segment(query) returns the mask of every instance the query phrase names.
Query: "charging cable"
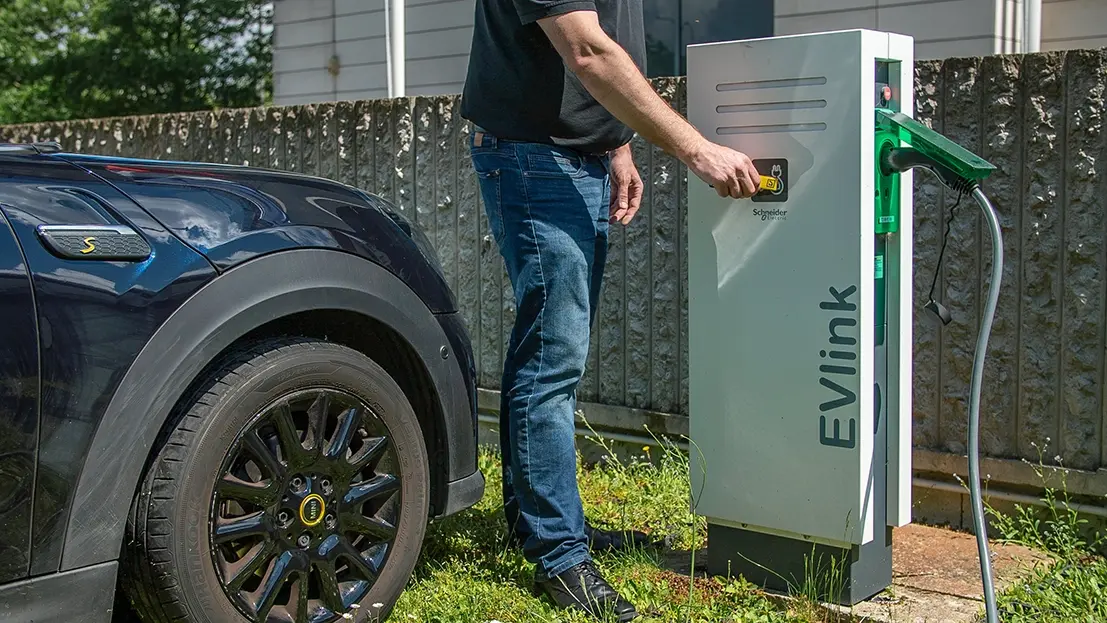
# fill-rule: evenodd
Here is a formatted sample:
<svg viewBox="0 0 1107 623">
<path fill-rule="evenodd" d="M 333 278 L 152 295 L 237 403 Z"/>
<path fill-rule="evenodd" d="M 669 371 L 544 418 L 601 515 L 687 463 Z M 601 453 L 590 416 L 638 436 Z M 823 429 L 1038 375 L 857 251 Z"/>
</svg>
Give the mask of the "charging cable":
<svg viewBox="0 0 1107 623">
<path fill-rule="evenodd" d="M 997 213 L 987 197 L 977 185 L 971 193 L 980 207 L 988 222 L 992 243 L 992 271 L 986 308 L 982 320 L 975 352 L 970 394 L 969 427 L 969 476 L 970 496 L 973 508 L 974 529 L 978 546 L 987 618 L 988 623 L 998 623 L 998 617 L 990 557 L 988 549 L 986 528 L 983 513 L 979 459 L 979 415 L 981 388 L 987 347 L 997 306 L 1003 268 L 1003 251 L 1002 234 Z"/>
<path fill-rule="evenodd" d="M 982 210 L 989 227 L 993 257 L 987 302 L 976 344 L 970 390 L 968 441 L 969 485 L 975 536 L 977 542 L 984 596 L 987 623 L 999 623 L 994 585 L 983 506 L 979 460 L 980 400 L 984 367 L 990 335 L 997 306 L 1003 270 L 1003 247 L 1001 227 L 994 207 L 975 181 L 964 178 L 935 160 L 912 148 L 892 148 L 881 155 L 883 170 L 900 173 L 913 168 L 924 168 L 934 173 L 945 186 L 958 193 L 958 201 L 950 213 L 934 278 L 936 282 L 954 213 L 965 193 L 970 194 Z M 932 283 L 931 295 L 926 308 L 937 316 L 944 325 L 949 325 L 953 318 L 944 306 L 934 300 Z"/>
</svg>

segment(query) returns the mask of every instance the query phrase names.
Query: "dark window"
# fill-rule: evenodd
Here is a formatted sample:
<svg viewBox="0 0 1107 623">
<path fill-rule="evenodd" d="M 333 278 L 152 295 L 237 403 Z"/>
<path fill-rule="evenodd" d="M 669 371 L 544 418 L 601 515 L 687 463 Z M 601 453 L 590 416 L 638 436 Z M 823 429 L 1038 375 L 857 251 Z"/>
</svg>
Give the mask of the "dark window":
<svg viewBox="0 0 1107 623">
<path fill-rule="evenodd" d="M 643 0 L 647 46 L 647 76 L 652 77 L 684 75 L 686 68 L 684 53 L 686 46 L 691 44 L 767 37 L 773 35 L 774 0 Z"/>
</svg>

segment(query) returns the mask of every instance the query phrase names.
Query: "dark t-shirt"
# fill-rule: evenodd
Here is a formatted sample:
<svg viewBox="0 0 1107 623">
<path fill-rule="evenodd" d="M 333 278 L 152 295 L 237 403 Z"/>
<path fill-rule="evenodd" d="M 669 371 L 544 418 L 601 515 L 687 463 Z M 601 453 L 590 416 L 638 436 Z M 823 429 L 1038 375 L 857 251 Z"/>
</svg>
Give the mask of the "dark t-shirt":
<svg viewBox="0 0 1107 623">
<path fill-rule="evenodd" d="M 538 24 L 539 19 L 578 10 L 596 10 L 604 31 L 624 48 L 643 72 L 645 67 L 645 43 L 641 0 L 477 0 L 474 35 L 461 108 L 461 115 L 497 137 L 572 147 L 588 152 L 602 153 L 626 144 L 635 134 L 606 110 L 586 89 L 564 62 Z"/>
</svg>

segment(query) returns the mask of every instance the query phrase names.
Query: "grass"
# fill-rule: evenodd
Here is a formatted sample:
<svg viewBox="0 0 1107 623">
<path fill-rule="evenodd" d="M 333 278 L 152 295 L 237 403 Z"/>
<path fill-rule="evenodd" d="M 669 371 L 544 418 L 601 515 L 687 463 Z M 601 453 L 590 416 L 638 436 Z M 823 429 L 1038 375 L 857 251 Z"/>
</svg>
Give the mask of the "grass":
<svg viewBox="0 0 1107 623">
<path fill-rule="evenodd" d="M 1103 555 L 1107 549 L 1107 531 L 1092 526 L 1070 506 L 1072 500 L 1067 489 L 1067 469 L 1047 470 L 1041 457 L 1046 449 L 1041 447 L 1038 465 L 1032 465 L 1044 486 L 1043 507 L 1016 506 L 1013 514 L 1003 514 L 992 508 L 986 508 L 1003 540 L 1019 544 L 1047 553 L 1050 557 L 1049 563 L 1037 566 L 1027 578 L 997 595 L 997 610 L 1003 623 L 1087 623 L 1107 621 L 1107 560 Z M 1051 476 L 1060 477 L 1059 485 L 1050 484 Z"/>
<path fill-rule="evenodd" d="M 705 547 L 706 525 L 691 512 L 687 458 L 679 449 L 663 448 L 660 456 L 649 457 L 650 449 L 645 447 L 643 456 L 624 461 L 610 460 L 589 468 L 578 462 L 579 481 L 587 515 L 594 525 L 615 529 L 637 529 L 667 540 L 668 548 L 683 553 L 674 565 L 669 556 L 650 551 L 598 555 L 596 561 L 613 585 L 636 605 L 647 621 L 691 623 L 806 623 L 825 620 L 817 607 L 804 600 L 776 601 L 741 579 L 707 578 L 700 572 L 692 579 L 695 552 Z M 500 467 L 496 452 L 483 450 L 478 464 L 487 480 L 486 496 L 476 507 L 431 527 L 421 562 L 410 585 L 399 602 L 391 620 L 436 623 L 450 621 L 520 623 L 584 622 L 590 620 L 576 613 L 560 610 L 532 595 L 532 569 L 519 552 L 507 545 L 501 509 Z"/>
<path fill-rule="evenodd" d="M 610 581 L 646 615 L 643 622 L 686 623 L 807 623 L 857 619 L 827 612 L 816 605 L 814 588 L 839 571 L 817 560 L 801 586 L 792 587 L 793 600 L 773 598 L 741 579 L 706 577 L 695 557 L 706 545 L 706 525 L 690 508 L 689 460 L 681 450 L 663 444 L 661 449 L 643 448 L 643 455 L 621 462 L 609 446 L 602 464 L 588 467 L 578 460 L 578 477 L 587 515 L 595 526 L 637 529 L 666 540 L 669 554 L 645 551 L 597 556 L 597 562 Z M 532 568 L 518 551 L 507 544 L 501 510 L 500 465 L 496 451 L 483 449 L 478 462 L 487 482 L 485 498 L 474 508 L 431 527 L 420 564 L 393 614 L 392 621 L 500 623 L 589 623 L 582 614 L 560 610 L 532 594 Z M 991 507 L 986 508 L 1001 539 L 1049 553 L 1050 560 L 998 595 L 998 607 L 1003 623 L 1087 623 L 1107 621 L 1107 532 L 1093 529 L 1070 506 L 1062 469 L 1060 487 L 1048 486 L 1046 469 L 1040 460 L 1036 468 L 1045 485 L 1044 508 L 1016 506 L 1014 513 L 1004 514 Z"/>
</svg>

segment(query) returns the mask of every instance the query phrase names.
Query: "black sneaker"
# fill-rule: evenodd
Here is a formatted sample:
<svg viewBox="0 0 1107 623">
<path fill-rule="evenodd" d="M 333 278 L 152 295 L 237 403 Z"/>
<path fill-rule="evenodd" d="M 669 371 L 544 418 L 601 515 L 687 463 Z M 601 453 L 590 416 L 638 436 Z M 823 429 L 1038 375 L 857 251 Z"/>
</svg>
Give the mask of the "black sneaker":
<svg viewBox="0 0 1107 623">
<path fill-rule="evenodd" d="M 544 581 L 536 581 L 536 588 L 542 593 L 547 594 L 560 608 L 574 608 L 585 612 L 598 619 L 614 615 L 617 622 L 622 623 L 632 621 L 639 616 L 634 606 L 621 597 L 606 581 L 592 562 L 588 561 L 579 564 L 563 572 L 559 575 Z"/>
</svg>

